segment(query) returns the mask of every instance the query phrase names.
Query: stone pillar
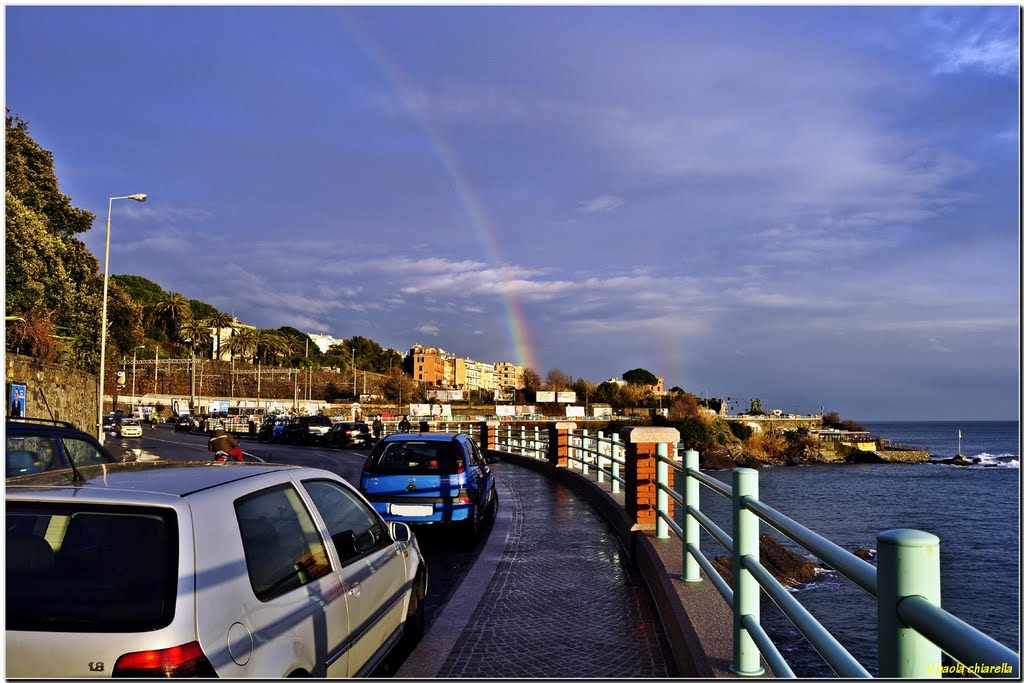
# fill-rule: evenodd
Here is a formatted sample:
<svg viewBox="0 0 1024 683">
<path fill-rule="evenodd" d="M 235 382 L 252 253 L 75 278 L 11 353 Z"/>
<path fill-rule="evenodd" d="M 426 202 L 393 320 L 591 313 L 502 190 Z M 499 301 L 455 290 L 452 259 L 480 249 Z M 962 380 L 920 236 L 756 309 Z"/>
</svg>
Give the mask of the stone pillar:
<svg viewBox="0 0 1024 683">
<path fill-rule="evenodd" d="M 567 467 L 569 462 L 568 457 L 569 435 L 576 425 L 576 422 L 555 422 L 548 425 L 549 433 L 549 444 L 548 459 L 552 466 L 557 467 Z"/>
<path fill-rule="evenodd" d="M 622 430 L 622 436 L 625 446 L 625 510 L 635 523 L 634 529 L 655 530 L 657 517 L 656 502 L 657 498 L 656 475 L 656 450 L 659 443 L 668 443 L 668 457 L 675 458 L 675 446 L 679 440 L 679 433 L 677 429 L 664 427 L 629 427 Z M 675 469 L 669 466 L 665 484 L 670 490 L 673 486 Z M 674 500 L 669 496 L 667 513 L 671 516 L 674 512 Z"/>
<path fill-rule="evenodd" d="M 487 451 L 496 450 L 497 444 L 497 430 L 500 425 L 500 421 L 485 421 L 479 423 L 480 429 L 480 441 L 479 446 L 482 450 Z"/>
</svg>

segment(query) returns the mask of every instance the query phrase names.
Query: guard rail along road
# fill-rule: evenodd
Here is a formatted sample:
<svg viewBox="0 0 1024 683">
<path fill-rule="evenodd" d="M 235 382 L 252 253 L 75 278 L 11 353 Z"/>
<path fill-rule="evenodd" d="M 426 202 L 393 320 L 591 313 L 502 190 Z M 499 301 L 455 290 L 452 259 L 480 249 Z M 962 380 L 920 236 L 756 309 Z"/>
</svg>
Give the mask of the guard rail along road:
<svg viewBox="0 0 1024 683">
<path fill-rule="evenodd" d="M 624 428 L 622 435 L 589 434 L 571 421 L 525 427 L 490 421 L 456 428 L 478 433 L 483 448 L 511 455 L 519 462 L 533 461 L 533 466 L 559 476 L 560 480 L 579 479 L 605 499 L 604 507 L 627 517 L 626 535 L 649 542 L 659 557 L 675 557 L 682 566 L 657 566 L 684 605 L 689 591 L 698 590 L 706 577 L 731 611 L 731 655 L 726 675 L 796 677 L 760 623 L 760 597 L 763 589 L 839 677 L 870 677 L 870 673 L 759 562 L 759 525 L 763 522 L 805 549 L 877 600 L 877 648 L 879 677 L 941 677 L 943 653 L 962 664 L 956 671 L 976 675 L 1020 678 L 1018 654 L 940 607 L 939 537 L 912 529 L 892 529 L 877 534 L 877 568 L 776 510 L 758 498 L 758 470 L 739 468 L 731 472 L 731 486 L 699 470 L 697 451 L 687 450 L 677 457 L 678 430 L 661 427 Z M 701 527 L 733 556 L 732 589 L 718 574 L 700 547 Z M 704 488 L 731 501 L 732 520 L 728 531 L 701 512 L 701 493 Z M 715 673 L 694 664 L 694 652 L 675 654 L 681 670 L 704 676 Z M 665 544 L 676 544 L 679 554 L 664 555 Z M 682 620 L 695 619 L 682 608 Z M 656 582 L 644 572 L 652 591 Z M 682 514 L 676 522 L 675 505 Z M 694 650 L 692 637 L 686 646 Z"/>
</svg>

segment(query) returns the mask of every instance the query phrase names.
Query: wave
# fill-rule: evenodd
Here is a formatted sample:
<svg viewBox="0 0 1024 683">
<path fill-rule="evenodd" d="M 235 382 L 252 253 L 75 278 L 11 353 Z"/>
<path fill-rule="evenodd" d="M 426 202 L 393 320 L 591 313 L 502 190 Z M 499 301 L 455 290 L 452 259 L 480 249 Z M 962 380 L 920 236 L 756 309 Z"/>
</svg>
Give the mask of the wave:
<svg viewBox="0 0 1024 683">
<path fill-rule="evenodd" d="M 1019 469 L 1019 456 L 1011 453 L 1005 453 L 996 455 L 985 452 L 972 456 L 964 456 L 973 462 L 969 465 L 954 465 L 949 462 L 943 462 L 952 459 L 945 457 L 935 458 L 933 455 L 933 460 L 939 460 L 935 464 L 958 467 L 979 468 L 1000 468 Z"/>
</svg>

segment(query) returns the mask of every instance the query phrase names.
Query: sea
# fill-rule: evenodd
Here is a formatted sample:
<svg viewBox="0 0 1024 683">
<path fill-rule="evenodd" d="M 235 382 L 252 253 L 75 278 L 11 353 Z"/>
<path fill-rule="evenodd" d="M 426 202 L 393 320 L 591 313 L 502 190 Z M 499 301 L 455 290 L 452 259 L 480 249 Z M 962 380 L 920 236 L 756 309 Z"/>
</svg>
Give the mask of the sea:
<svg viewBox="0 0 1024 683">
<path fill-rule="evenodd" d="M 876 534 L 891 528 L 914 528 L 939 536 L 942 607 L 1015 651 L 1020 652 L 1020 429 L 1018 421 L 961 422 L 862 422 L 866 430 L 889 441 L 928 450 L 934 460 L 950 458 L 958 453 L 958 432 L 963 455 L 980 461 L 969 466 L 933 464 L 849 464 L 770 467 L 759 470 L 759 496 L 763 502 L 850 551 L 861 548 L 874 552 Z M 823 570 L 815 582 L 791 592 L 873 675 L 877 675 L 876 600 L 833 570 Z M 762 623 L 799 677 L 836 676 L 768 597 L 762 600 Z M 702 486 L 701 508 L 727 529 L 731 528 L 728 502 Z M 718 543 L 705 534 L 701 548 L 709 557 L 720 553 Z M 729 483 L 729 472 L 715 472 L 715 476 Z M 802 548 L 788 543 L 789 548 L 807 555 Z"/>
</svg>

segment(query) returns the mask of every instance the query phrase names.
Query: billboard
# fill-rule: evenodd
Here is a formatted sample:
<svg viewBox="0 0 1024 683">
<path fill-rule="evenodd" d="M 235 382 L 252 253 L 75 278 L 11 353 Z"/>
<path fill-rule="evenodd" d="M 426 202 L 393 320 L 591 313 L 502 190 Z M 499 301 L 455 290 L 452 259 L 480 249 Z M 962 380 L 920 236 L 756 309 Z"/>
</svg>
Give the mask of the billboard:
<svg viewBox="0 0 1024 683">
<path fill-rule="evenodd" d="M 585 410 L 583 406 L 566 405 L 566 417 L 578 417 L 580 418 L 585 417 Z"/>
<path fill-rule="evenodd" d="M 536 391 L 536 403 L 550 403 L 555 402 L 555 392 L 547 391 Z"/>
<path fill-rule="evenodd" d="M 434 399 L 440 403 L 455 401 L 469 401 L 469 390 L 427 390 L 426 395 L 427 399 Z"/>
<path fill-rule="evenodd" d="M 496 414 L 500 417 L 514 417 L 516 413 L 515 406 L 507 405 L 500 405 L 496 407 Z"/>
<path fill-rule="evenodd" d="M 611 417 L 613 413 L 611 406 L 593 406 L 591 409 L 593 417 Z"/>
<path fill-rule="evenodd" d="M 557 392 L 557 402 L 562 403 L 574 403 L 576 400 L 576 393 L 573 391 L 566 391 L 562 392 Z"/>
<path fill-rule="evenodd" d="M 8 399 L 9 407 L 9 411 L 8 416 L 18 418 L 25 416 L 26 407 L 27 385 L 23 384 L 12 383 L 10 386 Z"/>
</svg>

